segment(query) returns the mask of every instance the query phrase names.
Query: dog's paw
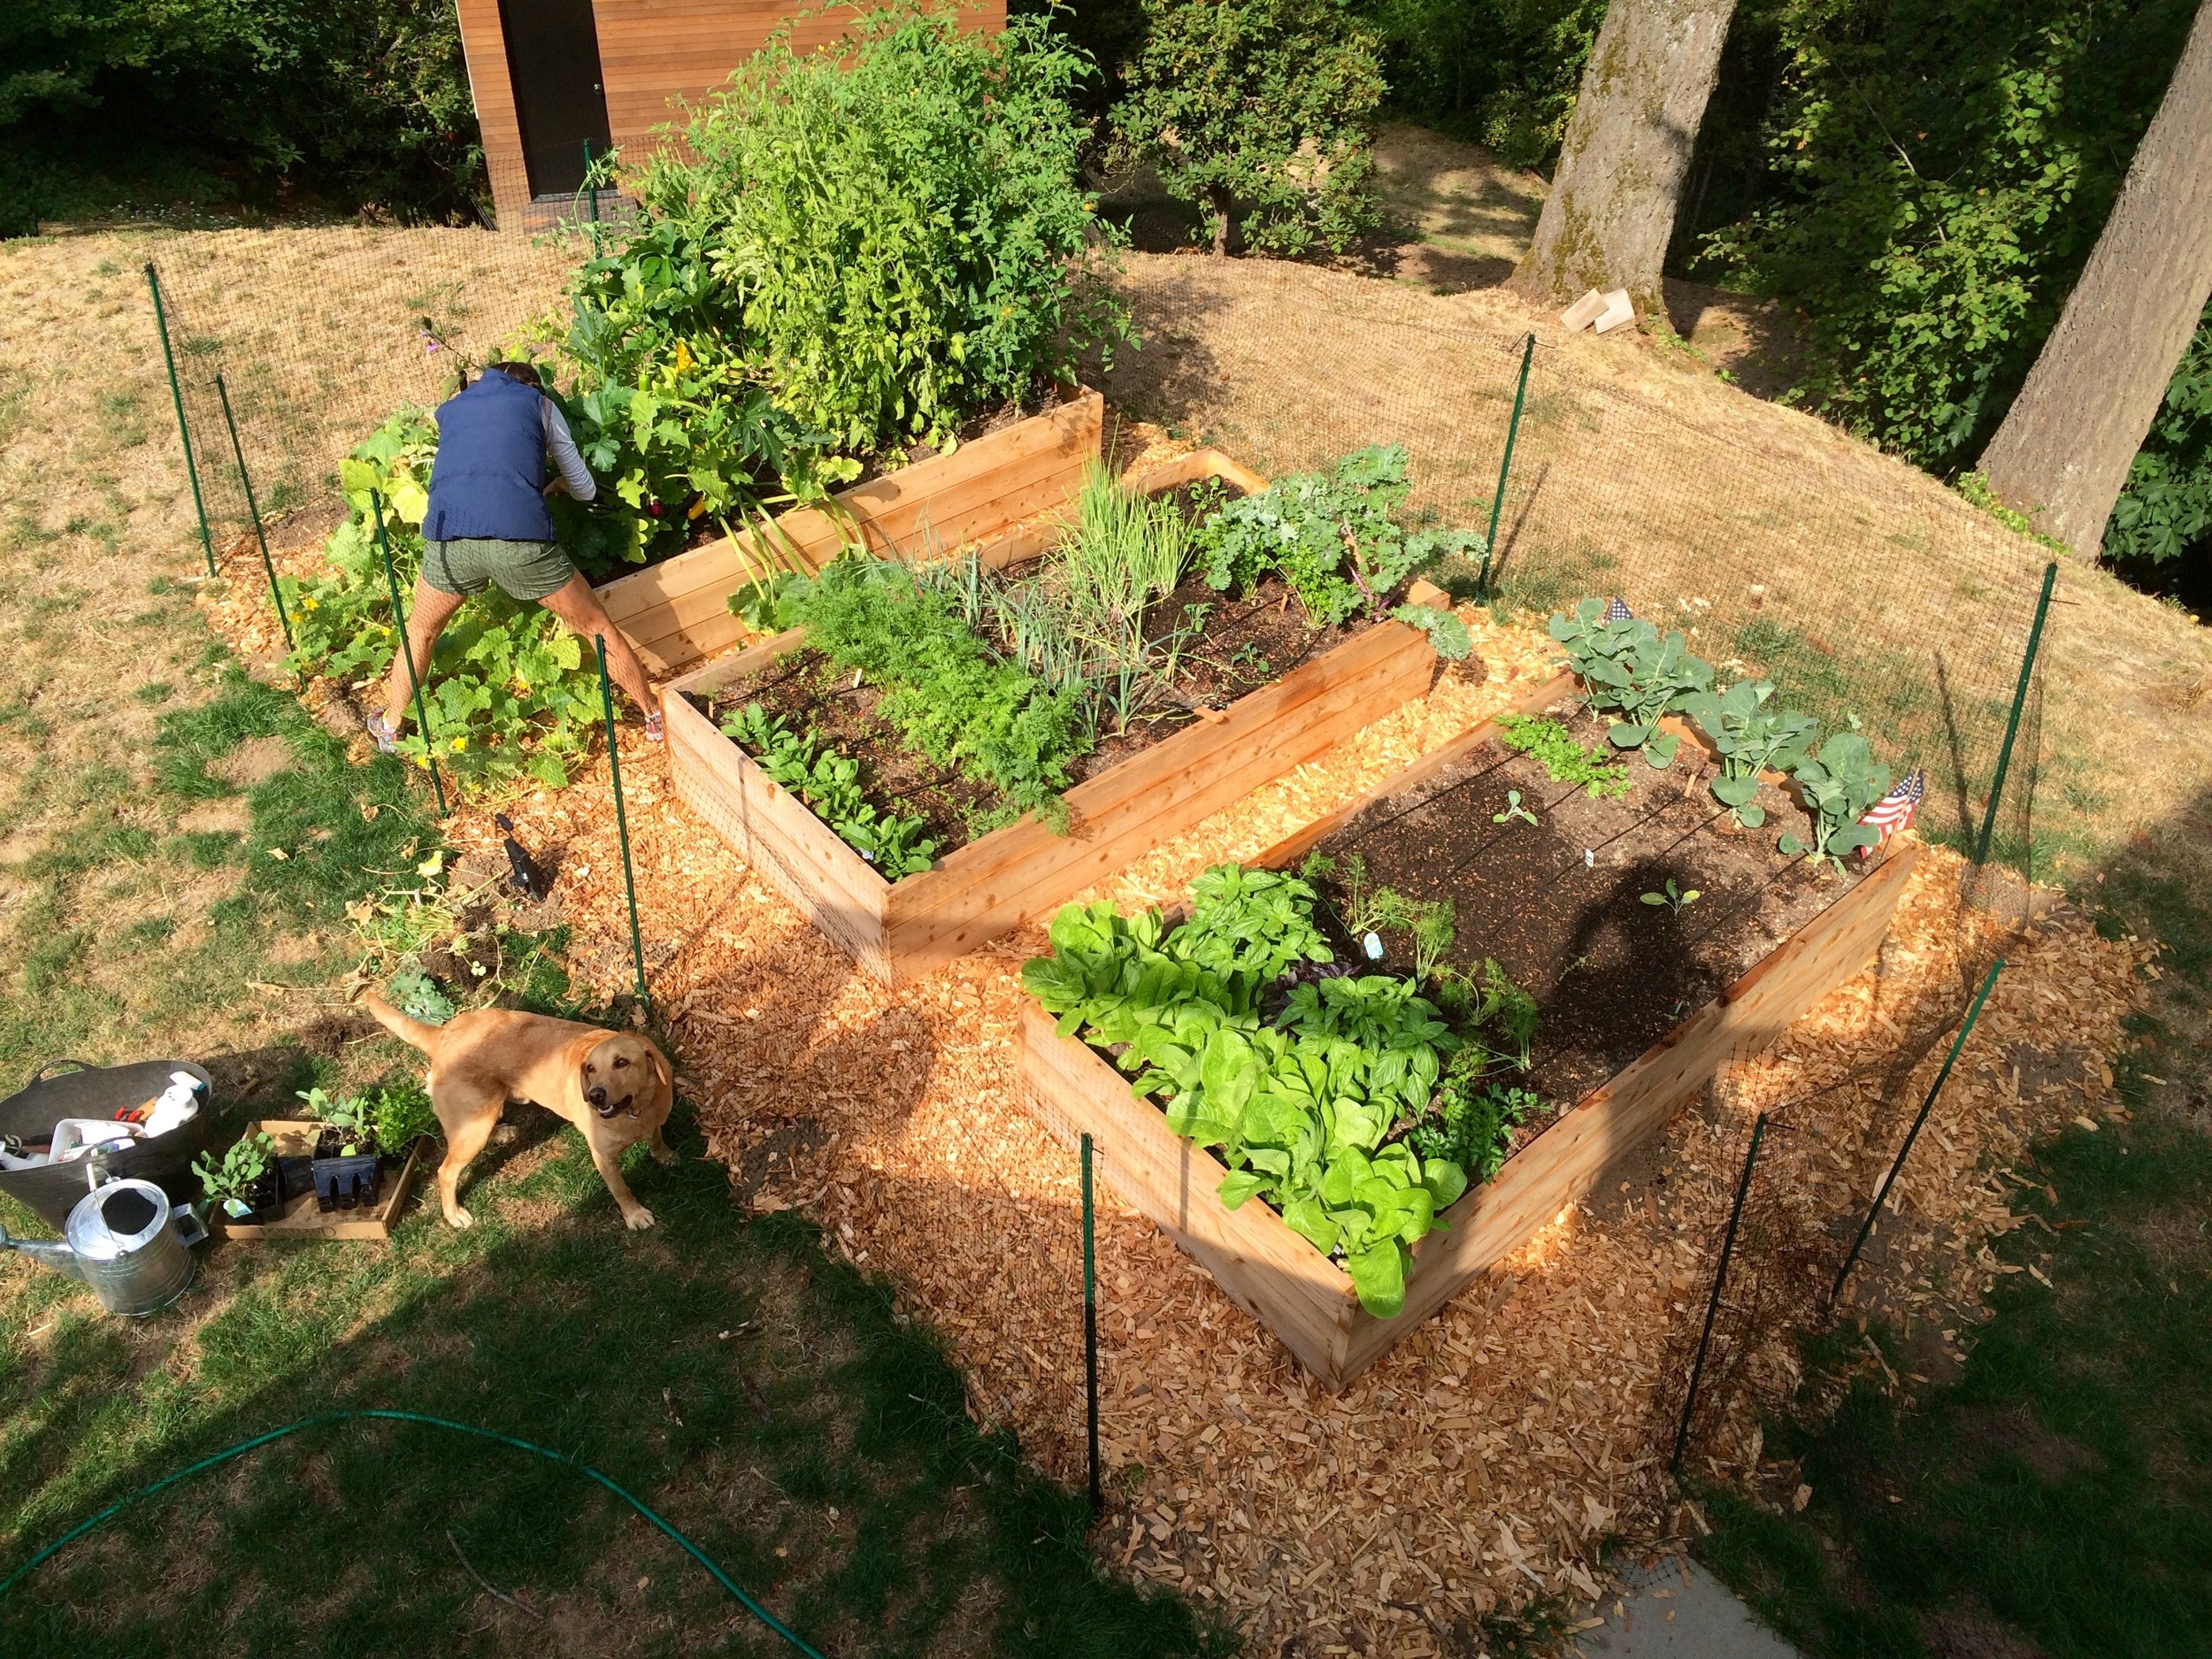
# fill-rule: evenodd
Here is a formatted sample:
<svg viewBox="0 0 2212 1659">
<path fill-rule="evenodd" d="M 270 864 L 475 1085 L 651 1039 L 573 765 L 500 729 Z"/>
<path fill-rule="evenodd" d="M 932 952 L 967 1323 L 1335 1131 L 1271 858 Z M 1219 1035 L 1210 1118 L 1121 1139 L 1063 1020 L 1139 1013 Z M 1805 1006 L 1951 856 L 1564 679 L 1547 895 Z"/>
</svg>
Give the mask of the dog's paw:
<svg viewBox="0 0 2212 1659">
<path fill-rule="evenodd" d="M 664 1166 L 674 1166 L 680 1160 L 678 1153 L 664 1143 L 654 1145 L 649 1148 L 651 1156 L 657 1162 Z"/>
<path fill-rule="evenodd" d="M 641 1206 L 625 1215 L 625 1224 L 630 1231 L 644 1231 L 655 1226 L 655 1218 L 649 1210 Z"/>
<path fill-rule="evenodd" d="M 491 1131 L 490 1144 L 496 1146 L 504 1146 L 511 1144 L 517 1140 L 518 1133 L 517 1126 L 510 1123 L 501 1122 Z"/>
<path fill-rule="evenodd" d="M 445 1218 L 449 1225 L 457 1230 L 466 1230 L 473 1226 L 473 1217 L 468 1210 L 457 1205 L 446 1212 Z"/>
</svg>

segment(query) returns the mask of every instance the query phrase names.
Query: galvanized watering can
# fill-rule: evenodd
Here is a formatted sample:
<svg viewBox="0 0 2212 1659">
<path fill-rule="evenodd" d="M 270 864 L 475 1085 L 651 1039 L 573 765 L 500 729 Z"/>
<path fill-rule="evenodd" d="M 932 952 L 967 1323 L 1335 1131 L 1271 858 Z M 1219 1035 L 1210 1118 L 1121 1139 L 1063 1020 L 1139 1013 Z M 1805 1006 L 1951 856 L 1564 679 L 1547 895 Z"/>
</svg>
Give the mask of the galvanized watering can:
<svg viewBox="0 0 2212 1659">
<path fill-rule="evenodd" d="M 206 1229 L 188 1209 L 173 1209 L 161 1187 L 149 1180 L 124 1178 L 90 1190 L 69 1212 L 65 1240 L 12 1240 L 0 1226 L 0 1248 L 10 1248 L 89 1285 L 106 1311 L 131 1316 L 151 1313 L 175 1299 L 190 1283 L 196 1265 L 188 1248 L 207 1239 Z"/>
</svg>

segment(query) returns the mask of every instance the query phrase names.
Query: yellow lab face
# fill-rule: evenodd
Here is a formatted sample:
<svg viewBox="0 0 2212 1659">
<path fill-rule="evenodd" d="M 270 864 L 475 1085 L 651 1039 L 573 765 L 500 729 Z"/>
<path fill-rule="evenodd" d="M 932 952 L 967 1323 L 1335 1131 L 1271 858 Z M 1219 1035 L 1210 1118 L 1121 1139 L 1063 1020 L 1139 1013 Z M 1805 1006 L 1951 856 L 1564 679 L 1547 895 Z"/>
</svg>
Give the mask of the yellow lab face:
<svg viewBox="0 0 2212 1659">
<path fill-rule="evenodd" d="M 611 1033 L 588 1045 L 580 1060 L 577 1081 L 582 1100 L 603 1120 L 627 1115 L 653 1126 L 665 1119 L 671 1100 L 672 1076 L 668 1064 L 653 1043 L 629 1033 Z"/>
</svg>

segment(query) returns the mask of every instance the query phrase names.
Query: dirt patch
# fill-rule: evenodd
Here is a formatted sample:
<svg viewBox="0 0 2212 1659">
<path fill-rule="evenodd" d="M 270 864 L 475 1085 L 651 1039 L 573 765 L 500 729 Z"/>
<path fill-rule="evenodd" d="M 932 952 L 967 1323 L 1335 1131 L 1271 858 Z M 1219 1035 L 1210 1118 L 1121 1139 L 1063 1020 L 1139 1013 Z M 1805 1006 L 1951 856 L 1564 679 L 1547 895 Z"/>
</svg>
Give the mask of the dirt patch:
<svg viewBox="0 0 2212 1659">
<path fill-rule="evenodd" d="M 1983 1462 L 2014 1457 L 2027 1464 L 2039 1480 L 2049 1486 L 2058 1486 L 2076 1474 L 2101 1470 L 2106 1465 L 2101 1455 L 2068 1438 L 2053 1433 L 2042 1425 L 2025 1404 L 1999 1413 L 1964 1406 L 1953 1411 L 1953 1420 L 1970 1451 Z"/>
<path fill-rule="evenodd" d="M 177 820 L 177 827 L 181 832 L 191 833 L 244 833 L 251 826 L 251 812 L 242 799 L 234 797 L 200 804 L 181 814 Z"/>
<path fill-rule="evenodd" d="M 290 747 L 281 736 L 246 738 L 227 756 L 209 764 L 209 773 L 241 790 L 250 789 L 293 764 Z"/>
<path fill-rule="evenodd" d="M 1348 858 L 1359 858 L 1370 880 L 1415 901 L 1453 905 L 1458 940 L 1445 959 L 1479 977 L 1488 957 L 1536 998 L 1542 1016 L 1529 1080 L 1551 1101 L 1568 1104 L 1610 1078 L 1848 889 L 1857 872 L 1832 875 L 1774 849 L 1780 827 L 1803 828 L 1803 814 L 1770 785 L 1760 792 L 1769 826 L 1746 833 L 1714 804 L 1686 763 L 1661 772 L 1632 757 L 1625 796 L 1591 798 L 1579 785 L 1554 783 L 1535 761 L 1492 742 L 1403 795 L 1378 803 L 1321 845 L 1340 864 L 1322 888 L 1340 925 L 1352 913 Z M 1413 960 L 1411 935 L 1383 929 L 1386 967 L 1405 972 Z M 1567 724 L 1578 741 L 1604 749 L 1606 723 L 1582 712 Z"/>
</svg>

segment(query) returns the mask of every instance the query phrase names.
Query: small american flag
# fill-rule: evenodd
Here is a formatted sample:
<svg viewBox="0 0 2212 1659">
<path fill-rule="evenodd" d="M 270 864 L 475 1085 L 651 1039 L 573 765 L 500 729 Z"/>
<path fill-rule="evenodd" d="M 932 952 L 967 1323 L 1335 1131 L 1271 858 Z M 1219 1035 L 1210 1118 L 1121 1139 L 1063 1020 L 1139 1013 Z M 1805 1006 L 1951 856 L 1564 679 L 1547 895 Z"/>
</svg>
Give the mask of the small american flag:
<svg viewBox="0 0 2212 1659">
<path fill-rule="evenodd" d="M 1602 615 L 1601 619 L 1604 623 L 1610 624 L 1633 620 L 1633 615 L 1623 598 L 1617 596 L 1612 598 Z"/>
<path fill-rule="evenodd" d="M 1895 833 L 1909 826 L 1925 794 L 1924 772 L 1917 768 L 1888 793 L 1858 820 L 1862 825 L 1878 829 L 1881 839 L 1872 847 L 1860 849 L 1863 856 L 1870 856 Z"/>
</svg>

